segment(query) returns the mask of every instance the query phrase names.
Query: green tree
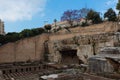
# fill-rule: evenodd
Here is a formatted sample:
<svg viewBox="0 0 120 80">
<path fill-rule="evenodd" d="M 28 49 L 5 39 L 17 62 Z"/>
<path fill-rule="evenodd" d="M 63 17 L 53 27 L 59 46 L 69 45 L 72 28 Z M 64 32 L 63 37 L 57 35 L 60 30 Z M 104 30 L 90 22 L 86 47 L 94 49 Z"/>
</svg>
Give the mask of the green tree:
<svg viewBox="0 0 120 80">
<path fill-rule="evenodd" d="M 20 37 L 23 38 L 30 37 L 34 35 L 32 31 L 33 30 L 28 29 L 24 29 L 24 30 L 20 32 Z"/>
<path fill-rule="evenodd" d="M 56 25 L 57 19 L 54 19 L 54 22 L 56 28 Z"/>
<path fill-rule="evenodd" d="M 12 42 L 16 41 L 20 39 L 19 33 L 13 32 L 9 33 L 7 33 L 4 37 L 5 42 L 4 43 Z"/>
<path fill-rule="evenodd" d="M 115 11 L 111 8 L 106 11 L 108 12 L 105 12 L 104 17 L 104 18 L 108 18 L 108 21 L 116 21 L 117 17 Z"/>
<path fill-rule="evenodd" d="M 50 24 L 48 24 L 43 27 L 49 32 L 51 29 L 52 28 Z"/>
<path fill-rule="evenodd" d="M 44 33 L 46 31 L 42 28 L 35 28 L 33 29 L 25 29 L 19 33 L 15 32 L 11 32 L 6 34 L 7 35 L 0 35 L 0 46 L 7 43 L 12 42 L 14 42 L 23 38 L 34 36 Z"/>
<path fill-rule="evenodd" d="M 119 15 L 120 13 L 120 0 L 118 0 L 118 2 L 116 8 L 118 11 L 119 9 Z"/>
<path fill-rule="evenodd" d="M 34 36 L 44 33 L 46 31 L 42 28 L 33 28 L 35 29 L 31 29 L 31 30 L 33 34 L 33 36 Z"/>
<path fill-rule="evenodd" d="M 0 35 L 0 46 L 4 44 L 5 42 L 4 35 Z"/>
<path fill-rule="evenodd" d="M 87 15 L 86 17 L 88 20 L 92 20 L 93 25 L 94 24 L 97 24 L 102 22 L 102 20 L 98 12 L 94 11 L 95 10 L 90 10 Z"/>
<path fill-rule="evenodd" d="M 43 28 L 38 28 L 36 29 L 40 32 L 38 33 L 41 34 L 45 32 L 45 29 Z"/>
</svg>

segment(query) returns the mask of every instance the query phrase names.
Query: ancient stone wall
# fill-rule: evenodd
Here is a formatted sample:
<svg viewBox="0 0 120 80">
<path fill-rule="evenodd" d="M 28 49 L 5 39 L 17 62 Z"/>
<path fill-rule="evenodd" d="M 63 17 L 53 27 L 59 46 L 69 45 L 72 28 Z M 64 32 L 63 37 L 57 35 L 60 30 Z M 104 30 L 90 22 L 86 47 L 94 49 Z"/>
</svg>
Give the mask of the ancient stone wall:
<svg viewBox="0 0 120 80">
<path fill-rule="evenodd" d="M 71 32 L 75 34 L 76 33 L 78 33 L 84 35 L 93 34 L 97 34 L 107 32 L 114 32 L 120 29 L 120 27 L 117 22 L 103 22 L 103 23 L 91 25 L 88 27 L 80 27 L 65 29 L 61 30 L 58 32 L 56 33 L 60 35 L 61 34 L 70 34 Z"/>
<path fill-rule="evenodd" d="M 61 55 L 60 51 L 67 50 L 77 50 L 77 56 L 82 60 L 85 62 L 87 62 L 86 59 L 87 58 L 98 53 L 102 47 L 109 46 L 114 46 L 114 43 L 119 41 L 118 37 L 115 37 L 118 35 L 119 37 L 119 34 L 114 34 L 114 32 L 116 32 L 119 27 L 120 26 L 116 26 L 116 23 L 109 22 L 105 22 L 105 23 L 98 24 L 89 26 L 90 27 L 84 27 L 84 28 L 79 27 L 68 29 L 71 31 L 66 33 L 65 34 L 64 30 L 60 32 L 52 34 L 44 34 L 34 37 L 28 38 L 21 40 L 18 41 L 13 43 L 9 43 L 0 47 L 0 63 L 11 62 L 25 61 L 30 60 L 43 60 L 45 54 L 47 53 L 47 56 L 45 57 L 48 57 L 50 61 L 57 62 L 61 62 Z M 66 29 L 65 31 L 67 31 Z"/>
<path fill-rule="evenodd" d="M 56 37 L 54 40 L 53 38 L 49 40 L 51 41 L 48 42 L 49 52 L 49 60 L 53 62 L 61 62 L 62 57 L 60 51 L 63 51 L 68 50 L 66 51 L 73 50 L 77 50 L 77 55 L 81 61 L 82 60 L 85 63 L 87 63 L 87 58 L 91 57 L 92 56 L 97 54 L 100 50 L 102 48 L 106 46 L 114 46 L 114 41 L 115 35 L 112 33 L 100 33 L 102 34 L 86 35 L 77 35 L 69 34 L 69 35 L 67 34 L 62 37 L 63 36 L 56 36 Z"/>
<path fill-rule="evenodd" d="M 91 56 L 95 55 L 99 52 L 101 48 L 108 46 L 115 46 L 115 42 L 118 46 L 119 36 L 117 37 L 116 33 L 115 35 L 114 33 L 119 30 L 119 25 L 115 22 L 104 22 L 104 23 L 92 25 L 88 27 L 84 27 L 80 28 L 82 27 L 73 28 L 69 29 L 69 31 L 66 29 L 62 30 L 55 34 L 50 36 L 48 44 L 49 48 L 49 60 L 53 62 L 60 62 L 62 58 L 61 59 L 61 55 L 60 51 L 63 50 L 68 49 L 66 50 L 76 49 L 77 51 L 77 56 L 78 56 L 80 60 L 85 61 L 83 62 L 87 63 L 87 58 L 91 57 Z"/>
<path fill-rule="evenodd" d="M 7 62 L 14 62 L 15 61 L 14 58 L 14 44 L 13 43 L 9 43 L 5 45 L 0 48 L 0 61 L 1 63 L 4 62 L 2 63 Z"/>
<path fill-rule="evenodd" d="M 14 43 L 9 43 L 5 45 L 1 46 L 0 51 L 0 63 L 11 62 L 28 61 L 26 60 L 43 60 L 44 57 L 43 56 L 45 50 L 44 49 L 44 43 L 47 39 L 48 41 L 48 35 L 46 34 L 42 34 L 42 35 L 34 37 L 28 38 L 18 41 Z"/>
</svg>

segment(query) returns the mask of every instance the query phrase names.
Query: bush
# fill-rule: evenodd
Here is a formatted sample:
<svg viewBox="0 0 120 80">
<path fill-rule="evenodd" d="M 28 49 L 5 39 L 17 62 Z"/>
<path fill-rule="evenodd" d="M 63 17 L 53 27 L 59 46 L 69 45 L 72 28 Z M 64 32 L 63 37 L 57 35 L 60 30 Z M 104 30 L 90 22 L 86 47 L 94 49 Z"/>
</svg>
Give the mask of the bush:
<svg viewBox="0 0 120 80">
<path fill-rule="evenodd" d="M 50 26 L 52 25 L 48 24 L 43 27 L 48 31 L 50 31 L 52 27 Z"/>
<path fill-rule="evenodd" d="M 14 42 L 23 38 L 35 36 L 41 34 L 45 32 L 46 31 L 42 28 L 38 28 L 34 29 L 25 29 L 19 33 L 14 32 L 8 33 L 5 35 L 0 35 L 0 45 L 6 44 L 6 43 L 10 42 Z"/>
<path fill-rule="evenodd" d="M 104 18 L 108 18 L 109 21 L 116 21 L 117 19 L 117 17 L 115 11 L 111 8 L 107 10 L 107 11 L 106 13 L 105 11 Z"/>
<path fill-rule="evenodd" d="M 86 17 L 88 20 L 92 20 L 93 25 L 94 24 L 97 24 L 102 22 L 102 18 L 100 17 L 99 13 L 93 10 L 90 10 Z"/>
<path fill-rule="evenodd" d="M 81 26 L 83 27 L 88 26 L 90 25 L 86 22 L 82 22 Z"/>
</svg>

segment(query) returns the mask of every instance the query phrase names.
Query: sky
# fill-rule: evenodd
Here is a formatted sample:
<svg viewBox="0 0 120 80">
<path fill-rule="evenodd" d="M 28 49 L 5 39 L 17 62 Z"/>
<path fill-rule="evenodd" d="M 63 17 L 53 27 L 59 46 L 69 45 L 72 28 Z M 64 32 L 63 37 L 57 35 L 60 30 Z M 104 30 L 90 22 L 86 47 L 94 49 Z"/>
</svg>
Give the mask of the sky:
<svg viewBox="0 0 120 80">
<path fill-rule="evenodd" d="M 88 8 L 93 9 L 97 11 L 103 13 L 108 10 L 106 9 L 112 8 L 117 12 L 115 8 L 118 0 L 0 0 L 0 18 L 3 22 L 4 20 L 5 27 L 5 31 L 6 33 L 11 32 L 19 32 L 25 29 L 30 29 L 34 28 L 43 27 L 46 23 L 50 24 L 54 22 L 52 21 L 55 19 L 57 19 L 57 21 L 60 21 L 60 17 L 61 17 L 64 11 L 69 10 L 85 8 L 87 7 Z"/>
</svg>

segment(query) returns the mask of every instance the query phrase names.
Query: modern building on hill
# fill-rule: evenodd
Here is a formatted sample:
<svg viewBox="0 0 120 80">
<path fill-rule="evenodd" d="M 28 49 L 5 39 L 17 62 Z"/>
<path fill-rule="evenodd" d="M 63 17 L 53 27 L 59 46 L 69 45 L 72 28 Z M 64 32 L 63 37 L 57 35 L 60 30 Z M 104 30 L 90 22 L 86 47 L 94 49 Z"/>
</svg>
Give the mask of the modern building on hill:
<svg viewBox="0 0 120 80">
<path fill-rule="evenodd" d="M 4 35 L 5 34 L 4 27 L 4 23 L 1 19 L 0 22 L 0 35 Z"/>
</svg>

